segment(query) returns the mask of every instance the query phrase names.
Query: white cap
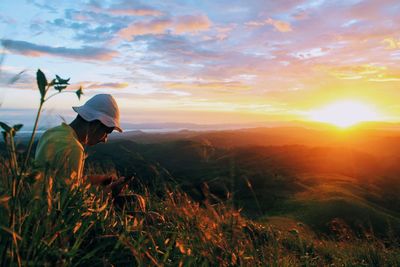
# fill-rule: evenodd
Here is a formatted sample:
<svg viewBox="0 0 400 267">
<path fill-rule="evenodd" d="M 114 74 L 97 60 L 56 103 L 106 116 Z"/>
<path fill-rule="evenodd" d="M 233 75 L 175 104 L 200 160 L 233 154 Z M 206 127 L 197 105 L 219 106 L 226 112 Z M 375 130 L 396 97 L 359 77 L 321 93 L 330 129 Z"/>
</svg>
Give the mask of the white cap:
<svg viewBox="0 0 400 267">
<path fill-rule="evenodd" d="M 78 113 L 83 119 L 89 122 L 91 121 L 98 120 L 106 126 L 109 127 L 113 127 L 120 132 L 123 130 L 120 128 L 119 115 L 119 109 L 117 104 L 115 100 L 111 95 L 107 94 L 99 94 L 94 96 L 86 102 L 83 106 L 77 107 L 72 107 L 74 111 Z"/>
</svg>

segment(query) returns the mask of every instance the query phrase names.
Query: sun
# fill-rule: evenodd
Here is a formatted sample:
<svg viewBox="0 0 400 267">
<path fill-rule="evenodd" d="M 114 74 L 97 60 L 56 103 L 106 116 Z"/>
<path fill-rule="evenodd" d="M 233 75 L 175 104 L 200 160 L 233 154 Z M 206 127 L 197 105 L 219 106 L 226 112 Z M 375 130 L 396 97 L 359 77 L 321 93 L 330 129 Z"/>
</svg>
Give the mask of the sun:
<svg viewBox="0 0 400 267">
<path fill-rule="evenodd" d="M 338 101 L 316 110 L 312 110 L 309 114 L 309 119 L 311 120 L 329 123 L 344 128 L 349 127 L 361 122 L 368 121 L 379 121 L 380 117 L 377 113 L 372 106 L 365 103 L 360 102 L 351 100 L 345 100 L 343 101 Z"/>
</svg>

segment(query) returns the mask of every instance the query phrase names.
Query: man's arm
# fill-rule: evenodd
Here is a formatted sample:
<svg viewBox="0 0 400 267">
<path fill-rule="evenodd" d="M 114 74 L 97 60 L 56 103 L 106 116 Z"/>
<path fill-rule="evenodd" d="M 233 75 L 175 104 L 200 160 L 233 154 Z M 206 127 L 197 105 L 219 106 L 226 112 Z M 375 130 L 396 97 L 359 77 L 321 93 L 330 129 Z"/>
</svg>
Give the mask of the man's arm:
<svg viewBox="0 0 400 267">
<path fill-rule="evenodd" d="M 115 178 L 111 176 L 107 175 L 89 175 L 87 178 L 92 185 L 101 185 L 105 186 L 110 184 Z"/>
<path fill-rule="evenodd" d="M 124 177 L 116 178 L 112 176 L 100 175 L 91 175 L 86 178 L 89 180 L 92 185 L 96 185 L 103 186 L 103 190 L 106 194 L 111 192 L 113 196 L 115 196 L 119 194 L 127 183 L 130 181 Z"/>
</svg>

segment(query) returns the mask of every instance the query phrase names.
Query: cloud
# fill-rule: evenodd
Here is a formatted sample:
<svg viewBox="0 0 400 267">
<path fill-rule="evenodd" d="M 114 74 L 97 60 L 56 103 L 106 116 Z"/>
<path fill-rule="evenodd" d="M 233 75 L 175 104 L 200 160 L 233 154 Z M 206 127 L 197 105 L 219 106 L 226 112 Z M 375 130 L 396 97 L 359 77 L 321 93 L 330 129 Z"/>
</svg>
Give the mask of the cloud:
<svg viewBox="0 0 400 267">
<path fill-rule="evenodd" d="M 129 40 L 136 36 L 147 35 L 157 35 L 171 33 L 178 35 L 187 33 L 191 33 L 195 34 L 201 31 L 208 30 L 212 24 L 208 17 L 202 14 L 171 17 L 158 10 L 136 3 L 127 2 L 123 4 L 114 5 L 104 8 L 99 4 L 93 1 L 89 5 L 90 8 L 83 10 L 78 10 L 69 8 L 65 10 L 65 19 L 59 17 L 46 23 L 53 27 L 64 28 L 72 30 L 75 39 L 86 42 L 98 42 L 114 40 L 118 37 Z"/>
<path fill-rule="evenodd" d="M 386 38 L 381 42 L 387 45 L 386 48 L 389 49 L 400 49 L 400 39 L 390 38 Z"/>
<path fill-rule="evenodd" d="M 54 13 L 58 11 L 57 10 L 56 8 L 51 6 L 47 4 L 42 4 L 37 1 L 28 1 L 30 2 L 37 7 L 42 10 L 44 9 L 49 11 L 50 12 Z"/>
<path fill-rule="evenodd" d="M 164 13 L 158 10 L 143 4 L 138 1 L 124 0 L 126 1 L 121 1 L 117 4 L 112 5 L 107 8 L 103 8 L 99 2 L 94 1 L 90 1 L 88 7 L 92 10 L 99 13 L 108 13 L 113 15 L 122 16 L 160 16 L 164 14 Z"/>
<path fill-rule="evenodd" d="M 75 38 L 76 39 L 81 41 L 90 42 L 99 42 L 103 41 L 112 40 L 114 37 L 116 32 L 118 32 L 124 26 L 117 24 L 112 24 L 110 25 L 104 25 L 98 26 L 94 28 L 89 28 L 82 31 L 76 33 Z"/>
<path fill-rule="evenodd" d="M 228 25 L 230 26 L 222 27 L 216 27 L 215 29 L 217 33 L 215 37 L 216 37 L 216 39 L 220 41 L 224 40 L 228 38 L 230 33 L 232 32 L 235 27 L 235 25 Z"/>
<path fill-rule="evenodd" d="M 309 17 L 309 13 L 304 10 L 297 10 L 293 15 L 292 13 L 292 17 L 298 20 L 302 20 L 310 18 Z"/>
<path fill-rule="evenodd" d="M 220 58 L 219 52 L 204 48 L 201 42 L 195 42 L 190 40 L 186 36 L 166 34 L 167 35 L 147 36 L 143 36 L 137 37 L 137 41 L 145 41 L 147 48 L 147 57 L 153 55 L 157 56 L 150 61 L 156 65 L 160 62 L 160 55 L 167 65 L 168 63 L 168 68 L 162 70 L 165 72 L 172 69 L 177 73 L 183 73 L 187 69 L 193 67 L 187 64 L 193 63 L 202 65 L 204 62 L 208 62 L 212 61 L 217 62 Z M 148 66 L 153 69 L 157 66 L 155 66 Z M 167 72 L 167 76 L 171 74 Z"/>
<path fill-rule="evenodd" d="M 363 79 L 368 81 L 377 82 L 385 82 L 400 81 L 400 71 L 388 70 L 388 68 L 384 66 L 380 66 L 365 64 L 367 65 L 354 65 L 335 67 L 331 68 L 329 72 L 333 76 L 342 80 L 358 80 Z"/>
<path fill-rule="evenodd" d="M 89 22 L 95 25 L 106 25 L 110 23 L 124 23 L 129 21 L 126 18 L 122 17 L 115 17 L 109 14 L 104 12 L 100 13 L 94 11 L 83 9 L 85 10 L 79 10 L 68 8 L 70 9 L 65 9 L 64 14 L 65 19 L 69 20 L 70 24 L 71 23 L 79 21 L 82 22 L 89 23 Z"/>
<path fill-rule="evenodd" d="M 189 15 L 187 16 L 182 16 L 177 19 L 174 24 L 174 28 L 175 32 L 179 34 L 186 33 L 190 33 L 208 30 L 211 26 L 211 22 L 206 15 Z"/>
<path fill-rule="evenodd" d="M 14 18 L 0 14 L 0 23 L 9 24 L 15 24 L 16 22 L 16 20 Z"/>
<path fill-rule="evenodd" d="M 294 53 L 290 54 L 297 58 L 302 59 L 309 59 L 317 57 L 320 57 L 328 54 L 329 50 L 330 49 L 316 48 L 312 48 L 307 50 Z"/>
<path fill-rule="evenodd" d="M 153 9 L 109 9 L 108 12 L 114 15 L 119 15 L 138 16 L 160 16 L 164 14 L 160 11 Z"/>
<path fill-rule="evenodd" d="M 373 78 L 369 79 L 369 81 L 376 82 L 396 82 L 400 81 L 400 76 L 393 76 L 395 77 L 387 76 L 383 76 L 381 77 Z"/>
<path fill-rule="evenodd" d="M 162 19 L 156 19 L 148 21 L 140 22 L 135 22 L 127 27 L 119 31 L 119 36 L 125 39 L 129 39 L 136 36 L 151 34 L 155 35 L 168 33 L 166 32 L 171 31 L 177 34 L 190 33 L 196 33 L 202 31 L 208 30 L 212 24 L 208 17 L 204 15 L 189 15 L 185 16 L 181 16 L 173 19 L 166 18 Z"/>
<path fill-rule="evenodd" d="M 93 83 L 84 88 L 87 89 L 122 89 L 128 87 L 129 84 L 127 83 L 109 82 L 105 83 Z"/>
<path fill-rule="evenodd" d="M 253 27 L 257 27 L 264 26 L 266 23 L 263 21 L 248 21 L 250 22 L 246 22 L 245 25 L 248 26 Z"/>
<path fill-rule="evenodd" d="M 251 86 L 241 83 L 243 82 L 235 81 L 208 81 L 204 82 L 170 82 L 165 84 L 166 87 L 172 89 L 184 89 L 188 90 L 192 89 L 196 90 L 197 89 L 203 89 L 220 91 L 245 90 L 250 90 Z"/>
<path fill-rule="evenodd" d="M 292 29 L 290 23 L 283 21 L 279 20 L 275 20 L 271 18 L 268 18 L 268 19 L 261 21 L 250 21 L 245 23 L 246 26 L 255 27 L 259 27 L 267 25 L 271 25 L 275 27 L 274 28 L 280 32 L 288 32 L 292 31 Z"/>
<path fill-rule="evenodd" d="M 43 45 L 39 45 L 24 41 L 20 41 L 7 39 L 3 39 L 2 42 L 3 46 L 9 51 L 15 53 L 33 57 L 44 56 L 42 55 L 52 56 L 56 56 L 68 58 L 79 59 L 98 60 L 102 60 L 107 61 L 118 55 L 118 52 L 105 48 L 94 47 L 88 46 L 84 46 L 80 48 L 54 47 Z"/>
<path fill-rule="evenodd" d="M 167 29 L 171 27 L 172 23 L 172 21 L 168 19 L 157 19 L 152 21 L 144 22 L 136 22 L 125 28 L 119 31 L 119 35 L 123 38 L 125 39 L 129 39 L 132 37 L 140 35 L 153 34 L 160 34 L 165 33 Z"/>
<path fill-rule="evenodd" d="M 100 42 L 112 40 L 115 36 L 115 34 L 127 25 L 131 20 L 126 17 L 114 17 L 107 14 L 102 14 L 91 11 L 80 11 L 72 9 L 67 9 L 65 12 L 65 18 L 58 18 L 46 22 L 45 26 L 51 26 L 46 29 L 51 32 L 60 32 L 60 29 L 68 29 L 72 31 L 75 40 L 78 40 L 84 42 Z"/>
<path fill-rule="evenodd" d="M 271 18 L 268 18 L 265 22 L 275 27 L 275 29 L 281 32 L 288 32 L 292 31 L 292 29 L 290 23 L 278 20 L 275 20 Z"/>
</svg>

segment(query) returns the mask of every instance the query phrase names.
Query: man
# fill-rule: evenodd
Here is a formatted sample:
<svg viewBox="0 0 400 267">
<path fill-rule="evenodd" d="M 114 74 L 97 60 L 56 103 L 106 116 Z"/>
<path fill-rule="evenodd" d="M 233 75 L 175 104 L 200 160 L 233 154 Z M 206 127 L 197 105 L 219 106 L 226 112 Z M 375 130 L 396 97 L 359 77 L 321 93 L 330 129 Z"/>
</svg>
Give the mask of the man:
<svg viewBox="0 0 400 267">
<path fill-rule="evenodd" d="M 62 123 L 62 125 L 49 129 L 42 135 L 36 148 L 35 161 L 35 166 L 45 175 L 50 175 L 57 179 L 64 179 L 68 183 L 82 179 L 85 156 L 84 149 L 85 146 L 92 146 L 98 143 L 107 141 L 107 136 L 114 130 L 122 132 L 119 120 L 119 109 L 116 102 L 112 96 L 108 94 L 98 94 L 87 101 L 83 106 L 77 107 L 73 107 L 73 110 L 78 113 L 77 117 L 69 124 Z M 102 176 L 90 176 L 89 179 L 92 184 L 104 184 L 108 177 Z M 107 188 L 113 190 L 124 182 L 123 177 Z"/>
</svg>

